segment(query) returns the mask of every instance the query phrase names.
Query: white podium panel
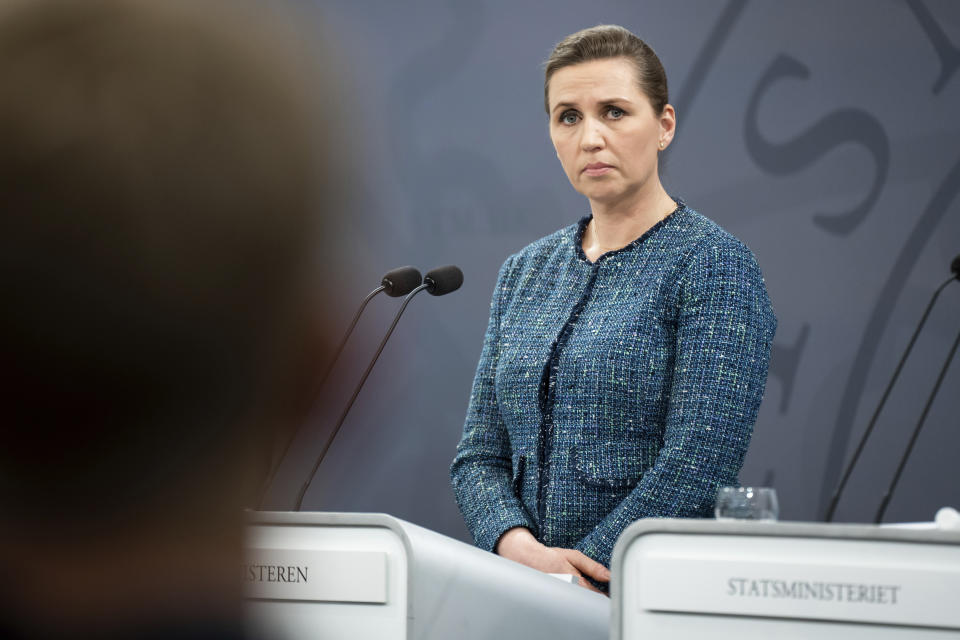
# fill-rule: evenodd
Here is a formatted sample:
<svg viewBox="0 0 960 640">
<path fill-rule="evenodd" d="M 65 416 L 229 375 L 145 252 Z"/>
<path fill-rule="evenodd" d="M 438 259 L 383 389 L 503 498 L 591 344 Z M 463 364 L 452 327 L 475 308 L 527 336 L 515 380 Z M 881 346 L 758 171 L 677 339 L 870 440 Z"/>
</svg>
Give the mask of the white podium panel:
<svg viewBox="0 0 960 640">
<path fill-rule="evenodd" d="M 246 612 L 251 629 L 261 637 L 274 639 L 371 640 L 529 640 L 539 638 L 582 640 L 605 640 L 609 635 L 610 604 L 607 598 L 442 535 L 383 514 L 255 512 L 248 519 L 247 550 L 243 573 L 247 601 Z"/>
<path fill-rule="evenodd" d="M 618 640 L 647 639 L 651 637 L 731 639 L 755 638 L 800 639 L 921 639 L 960 638 L 960 532 L 806 523 L 652 519 L 640 521 L 628 528 L 618 541 L 613 557 L 611 590 L 612 608 L 611 637 Z"/>
</svg>

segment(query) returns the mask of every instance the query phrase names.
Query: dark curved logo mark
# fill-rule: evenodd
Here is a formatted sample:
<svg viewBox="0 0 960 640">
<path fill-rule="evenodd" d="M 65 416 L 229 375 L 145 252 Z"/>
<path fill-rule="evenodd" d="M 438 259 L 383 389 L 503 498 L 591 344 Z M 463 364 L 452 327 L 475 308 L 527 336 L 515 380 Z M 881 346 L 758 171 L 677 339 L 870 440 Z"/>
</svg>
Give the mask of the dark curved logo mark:
<svg viewBox="0 0 960 640">
<path fill-rule="evenodd" d="M 833 149 L 850 142 L 857 143 L 866 148 L 874 160 L 875 170 L 873 183 L 866 197 L 854 209 L 838 214 L 817 213 L 814 217 L 815 224 L 834 235 L 846 235 L 855 230 L 873 208 L 883 188 L 888 171 L 890 154 L 888 138 L 884 129 L 877 119 L 861 109 L 847 108 L 838 109 L 825 116 L 796 138 L 781 144 L 773 144 L 762 136 L 758 127 L 758 107 L 761 99 L 777 81 L 786 78 L 808 79 L 810 75 L 809 69 L 797 59 L 781 54 L 773 62 L 758 82 L 749 102 L 745 119 L 745 141 L 748 152 L 761 169 L 775 175 L 789 175 L 810 166 Z"/>
</svg>

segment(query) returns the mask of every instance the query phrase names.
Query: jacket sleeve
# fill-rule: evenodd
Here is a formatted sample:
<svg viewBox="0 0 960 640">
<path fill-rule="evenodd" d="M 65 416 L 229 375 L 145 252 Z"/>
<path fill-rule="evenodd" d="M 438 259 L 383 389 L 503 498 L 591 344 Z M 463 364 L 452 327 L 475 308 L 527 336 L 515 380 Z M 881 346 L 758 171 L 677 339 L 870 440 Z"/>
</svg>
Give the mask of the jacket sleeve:
<svg viewBox="0 0 960 640">
<path fill-rule="evenodd" d="M 500 271 L 491 304 L 489 324 L 485 335 L 481 356 L 474 380 L 463 431 L 451 468 L 451 478 L 455 497 L 466 524 L 478 547 L 492 552 L 501 535 L 511 528 L 521 526 L 536 531 L 534 522 L 513 491 L 512 451 L 508 433 L 500 413 L 495 386 L 495 377 L 499 355 L 499 325 L 501 300 L 510 287 L 511 258 L 506 261 Z"/>
<path fill-rule="evenodd" d="M 576 546 L 578 550 L 609 567 L 614 544 L 625 528 L 637 519 L 649 517 L 710 517 L 718 487 L 736 484 L 764 392 L 776 321 L 758 265 L 749 249 L 738 242 L 713 242 L 699 246 L 680 275 L 676 296 L 678 308 L 674 364 L 662 446 L 656 460 L 629 495 Z"/>
</svg>

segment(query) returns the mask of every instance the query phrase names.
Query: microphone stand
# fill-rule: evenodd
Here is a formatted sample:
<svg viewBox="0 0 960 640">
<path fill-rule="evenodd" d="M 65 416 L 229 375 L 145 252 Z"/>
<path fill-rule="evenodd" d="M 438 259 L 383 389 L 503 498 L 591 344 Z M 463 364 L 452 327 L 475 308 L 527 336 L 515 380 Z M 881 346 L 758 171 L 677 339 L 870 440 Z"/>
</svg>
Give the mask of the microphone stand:
<svg viewBox="0 0 960 640">
<path fill-rule="evenodd" d="M 892 377 L 884 391 L 880 401 L 874 412 L 858 445 L 833 495 L 825 516 L 825 522 L 831 522 L 843 491 L 861 454 L 870 435 L 895 383 L 899 376 L 907 358 L 911 351 L 938 297 L 943 289 L 954 280 L 958 278 L 957 274 L 953 275 L 937 288 L 926 308 L 898 364 Z"/>
<path fill-rule="evenodd" d="M 294 510 L 300 511 L 304 497 L 320 465 L 360 392 L 364 384 L 398 322 L 405 309 L 414 296 L 421 291 L 434 285 L 424 282 L 407 295 L 386 334 L 381 341 L 375 354 L 363 374 L 351 397 L 326 441 L 314 465 L 310 474 L 299 491 Z"/>
<path fill-rule="evenodd" d="M 906 450 L 901 459 L 893 479 L 883 498 L 874 520 L 874 524 L 880 524 L 884 515 L 893 492 L 898 483 L 907 461 L 912 451 L 933 402 L 960 343 L 960 333 L 959 331 L 945 362 L 940 371 L 932 391 L 924 407 L 919 421 L 914 430 Z"/>
<path fill-rule="evenodd" d="M 321 389 L 343 350 L 366 306 L 377 295 L 387 289 L 386 285 L 381 285 L 369 293 L 362 302 L 326 369 L 315 388 L 317 390 Z M 299 430 L 299 428 L 287 439 L 283 451 L 273 464 L 261 488 L 257 509 L 261 508 L 268 488 L 272 485 L 274 479 L 283 461 L 286 457 Z"/>
<path fill-rule="evenodd" d="M 394 269 L 384 275 L 381 281 L 381 285 L 369 293 L 363 300 L 323 374 L 313 390 L 312 396 L 316 397 L 319 393 L 339 358 L 360 317 L 368 304 L 374 297 L 382 292 L 386 292 L 388 296 L 397 297 L 422 283 L 422 278 L 416 269 L 408 266 Z M 304 426 L 300 425 L 287 439 L 281 454 L 273 463 L 260 489 L 257 509 L 261 508 L 266 494 L 274 479 L 293 442 Z"/>
</svg>

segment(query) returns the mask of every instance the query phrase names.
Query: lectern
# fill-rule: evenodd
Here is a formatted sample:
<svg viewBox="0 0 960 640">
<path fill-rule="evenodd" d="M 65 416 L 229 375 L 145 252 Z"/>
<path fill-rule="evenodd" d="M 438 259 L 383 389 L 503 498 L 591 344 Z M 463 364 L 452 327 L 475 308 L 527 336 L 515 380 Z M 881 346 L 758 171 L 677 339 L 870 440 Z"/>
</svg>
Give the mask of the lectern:
<svg viewBox="0 0 960 640">
<path fill-rule="evenodd" d="M 246 557 L 242 571 L 247 597 L 246 615 L 253 632 L 272 639 L 375 640 L 499 640 L 547 638 L 558 640 L 606 640 L 609 635 L 609 599 L 429 530 L 384 514 L 285 512 L 254 512 L 248 517 Z"/>
<path fill-rule="evenodd" d="M 826 524 L 664 519 L 639 521 L 626 529 L 616 544 L 611 567 L 611 636 L 614 640 L 707 638 L 711 640 L 752 638 L 842 640 L 916 640 L 960 638 L 960 531 Z"/>
</svg>

